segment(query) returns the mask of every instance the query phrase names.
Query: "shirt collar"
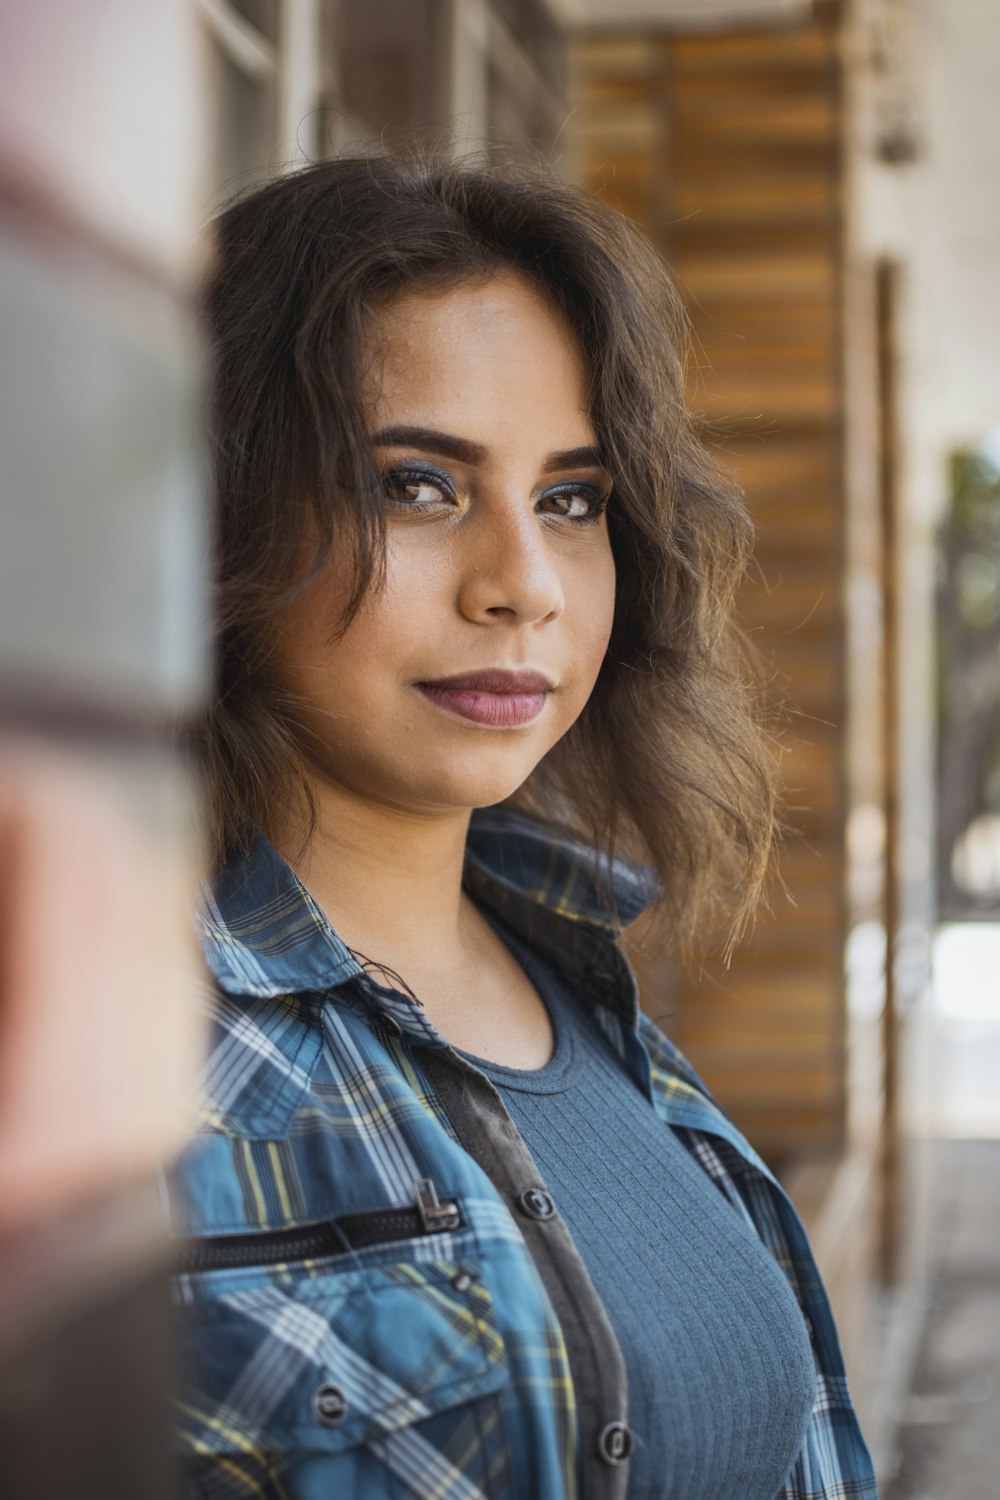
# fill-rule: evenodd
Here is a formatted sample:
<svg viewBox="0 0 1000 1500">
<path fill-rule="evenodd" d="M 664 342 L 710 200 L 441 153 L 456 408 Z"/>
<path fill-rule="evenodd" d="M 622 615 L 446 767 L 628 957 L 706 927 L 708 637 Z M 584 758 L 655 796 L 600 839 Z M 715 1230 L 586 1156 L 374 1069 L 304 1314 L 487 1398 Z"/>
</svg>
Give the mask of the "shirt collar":
<svg viewBox="0 0 1000 1500">
<path fill-rule="evenodd" d="M 533 818 L 509 808 L 495 807 L 473 813 L 466 848 L 466 880 L 478 886 L 477 895 L 504 890 L 520 902 L 525 900 L 554 915 L 601 930 L 614 937 L 639 916 L 659 894 L 659 884 L 652 869 L 607 857 L 567 833 L 558 833 Z"/>
<path fill-rule="evenodd" d="M 467 843 L 465 880 L 469 893 L 499 915 L 570 976 L 622 989 L 623 961 L 614 938 L 654 900 L 659 888 L 650 870 L 599 855 L 579 841 L 507 807 L 474 812 Z M 229 993 L 260 997 L 323 992 L 364 978 L 362 967 L 334 930 L 323 911 L 267 839 L 260 835 L 249 856 L 230 862 L 205 892 L 198 918 L 198 933 L 206 963 L 221 987 Z M 634 1023 L 634 996 L 612 1005 Z M 366 988 L 376 1000 L 389 994 L 365 980 Z"/>
</svg>

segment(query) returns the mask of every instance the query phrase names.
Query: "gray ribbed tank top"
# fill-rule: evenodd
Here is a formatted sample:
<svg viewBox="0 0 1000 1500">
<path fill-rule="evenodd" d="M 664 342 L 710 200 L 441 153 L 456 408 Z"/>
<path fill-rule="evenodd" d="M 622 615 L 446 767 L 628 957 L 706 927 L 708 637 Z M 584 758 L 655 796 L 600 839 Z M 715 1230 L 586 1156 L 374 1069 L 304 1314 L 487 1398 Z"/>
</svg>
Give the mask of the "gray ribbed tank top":
<svg viewBox="0 0 1000 1500">
<path fill-rule="evenodd" d="M 815 1392 L 814 1368 L 806 1325 L 787 1280 L 774 1258 L 669 1127 L 664 1126 L 598 1026 L 556 973 L 488 914 L 539 990 L 552 1018 L 557 1045 L 552 1060 L 539 1071 L 512 1070 L 466 1054 L 496 1085 L 567 1225 L 610 1318 L 623 1352 L 629 1382 L 629 1424 L 636 1442 L 630 1460 L 629 1500 L 774 1500 L 800 1447 Z"/>
</svg>

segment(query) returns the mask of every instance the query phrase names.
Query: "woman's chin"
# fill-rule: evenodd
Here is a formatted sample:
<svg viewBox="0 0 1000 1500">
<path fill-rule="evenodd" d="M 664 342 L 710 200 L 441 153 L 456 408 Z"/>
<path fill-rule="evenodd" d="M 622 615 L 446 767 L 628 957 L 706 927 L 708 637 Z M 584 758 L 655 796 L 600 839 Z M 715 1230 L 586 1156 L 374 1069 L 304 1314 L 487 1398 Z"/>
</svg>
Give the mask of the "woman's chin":
<svg viewBox="0 0 1000 1500">
<path fill-rule="evenodd" d="M 435 795 L 426 799 L 430 805 L 470 811 L 495 805 L 504 801 L 518 791 L 531 774 L 532 766 L 517 778 L 479 778 L 474 781 L 443 784 L 438 787 Z"/>
<path fill-rule="evenodd" d="M 504 766 L 451 767 L 439 766 L 425 776 L 411 780 L 405 789 L 400 787 L 401 800 L 409 801 L 413 807 L 468 811 L 494 805 L 513 795 L 529 777 L 537 765 L 540 757 L 526 757 L 513 764 L 510 759 Z"/>
</svg>

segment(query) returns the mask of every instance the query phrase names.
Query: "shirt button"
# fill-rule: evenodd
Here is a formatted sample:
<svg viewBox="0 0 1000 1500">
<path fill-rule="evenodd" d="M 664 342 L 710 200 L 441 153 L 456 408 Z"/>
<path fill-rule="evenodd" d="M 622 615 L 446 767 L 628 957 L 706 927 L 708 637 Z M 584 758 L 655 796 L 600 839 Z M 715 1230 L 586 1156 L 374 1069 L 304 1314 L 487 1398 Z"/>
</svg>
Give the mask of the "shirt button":
<svg viewBox="0 0 1000 1500">
<path fill-rule="evenodd" d="M 334 1426 L 340 1423 L 347 1414 L 348 1406 L 343 1392 L 333 1384 L 322 1384 L 316 1391 L 314 1397 L 314 1406 L 319 1422 L 325 1426 Z"/>
<path fill-rule="evenodd" d="M 525 1215 L 536 1220 L 544 1220 L 553 1216 L 555 1212 L 554 1202 L 547 1192 L 538 1188 L 529 1188 L 520 1194 L 517 1200 L 518 1206 Z"/>
<path fill-rule="evenodd" d="M 612 1422 L 605 1426 L 598 1437 L 598 1455 L 608 1466 L 617 1467 L 627 1462 L 633 1446 L 633 1438 L 629 1429 L 623 1422 Z"/>
</svg>

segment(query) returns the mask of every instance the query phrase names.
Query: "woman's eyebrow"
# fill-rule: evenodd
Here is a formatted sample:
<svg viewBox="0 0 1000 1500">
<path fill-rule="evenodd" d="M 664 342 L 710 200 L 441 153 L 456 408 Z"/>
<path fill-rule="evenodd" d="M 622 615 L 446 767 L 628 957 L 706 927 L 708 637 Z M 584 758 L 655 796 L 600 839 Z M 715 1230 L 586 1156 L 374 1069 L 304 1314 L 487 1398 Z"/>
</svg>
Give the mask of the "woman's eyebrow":
<svg viewBox="0 0 1000 1500">
<path fill-rule="evenodd" d="M 487 457 L 487 448 L 471 441 L 438 430 L 414 426 L 393 426 L 376 431 L 371 437 L 373 446 L 404 446 L 420 448 L 426 451 L 437 453 L 457 461 L 471 464 L 480 463 Z"/>
<path fill-rule="evenodd" d="M 604 462 L 599 449 L 592 444 L 571 449 L 555 452 L 549 455 L 545 461 L 544 467 L 547 472 L 571 468 L 604 468 Z"/>
<path fill-rule="evenodd" d="M 372 446 L 404 446 L 417 448 L 469 464 L 482 463 L 488 456 L 488 450 L 485 446 L 443 431 L 417 426 L 396 425 L 380 429 L 371 435 Z M 600 451 L 594 444 L 554 452 L 546 457 L 543 467 L 546 472 L 583 467 L 604 467 Z"/>
</svg>

